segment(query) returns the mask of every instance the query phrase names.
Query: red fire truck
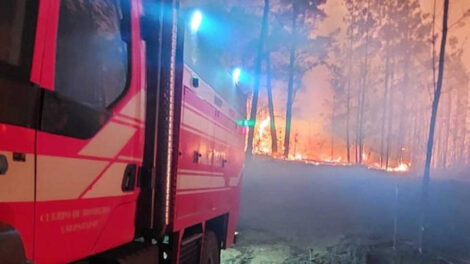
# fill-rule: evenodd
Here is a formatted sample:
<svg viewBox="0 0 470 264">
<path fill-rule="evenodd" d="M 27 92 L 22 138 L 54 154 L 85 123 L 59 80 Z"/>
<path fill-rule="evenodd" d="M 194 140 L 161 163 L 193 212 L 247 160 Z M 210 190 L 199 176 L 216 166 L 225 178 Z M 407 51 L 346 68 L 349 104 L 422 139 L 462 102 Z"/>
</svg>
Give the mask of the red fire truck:
<svg viewBox="0 0 470 264">
<path fill-rule="evenodd" d="M 0 263 L 35 263 L 39 264 L 79 262 L 88 263 L 220 263 L 220 250 L 233 244 L 239 204 L 241 174 L 244 161 L 244 134 L 235 121 L 244 116 L 243 97 L 222 67 L 207 68 L 204 59 L 185 63 L 185 17 L 176 0 L 1 0 L 0 8 Z"/>
</svg>

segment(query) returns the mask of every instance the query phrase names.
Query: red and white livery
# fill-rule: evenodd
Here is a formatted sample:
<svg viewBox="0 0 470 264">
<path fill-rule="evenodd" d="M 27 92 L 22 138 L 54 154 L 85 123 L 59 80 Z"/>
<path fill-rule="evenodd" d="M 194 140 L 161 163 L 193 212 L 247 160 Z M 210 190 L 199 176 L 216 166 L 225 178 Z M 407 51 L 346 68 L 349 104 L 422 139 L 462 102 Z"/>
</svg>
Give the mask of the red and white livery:
<svg viewBox="0 0 470 264">
<path fill-rule="evenodd" d="M 244 117 L 244 108 L 224 95 L 224 90 L 238 89 L 234 87 L 212 87 L 194 70 L 183 63 L 184 28 L 177 2 L 148 0 L 1 0 L 0 5 L 0 118 L 0 263 L 66 263 L 83 260 L 98 264 L 113 261 L 121 263 L 218 263 L 220 250 L 233 244 L 239 207 L 241 177 L 244 160 L 244 134 L 235 121 Z"/>
</svg>

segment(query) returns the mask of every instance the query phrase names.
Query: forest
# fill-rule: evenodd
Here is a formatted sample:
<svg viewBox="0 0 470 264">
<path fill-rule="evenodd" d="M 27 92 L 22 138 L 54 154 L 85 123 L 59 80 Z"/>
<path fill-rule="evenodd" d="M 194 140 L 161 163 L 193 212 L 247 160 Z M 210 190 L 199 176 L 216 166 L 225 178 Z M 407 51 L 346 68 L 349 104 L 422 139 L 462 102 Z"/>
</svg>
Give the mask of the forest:
<svg viewBox="0 0 470 264">
<path fill-rule="evenodd" d="M 433 101 L 438 81 L 439 58 L 442 39 L 443 1 L 357 0 L 315 0 L 307 1 L 285 0 L 235 1 L 199 1 L 187 3 L 187 10 L 200 9 L 208 15 L 223 17 L 221 24 L 228 30 L 208 32 L 207 37 L 215 56 L 229 69 L 241 65 L 244 77 L 240 84 L 248 96 L 247 119 L 256 121 L 255 129 L 249 129 L 247 147 L 247 152 L 284 158 L 343 164 L 362 164 L 370 167 L 394 171 L 422 170 L 426 158 Z M 448 34 L 444 53 L 443 76 L 440 100 L 436 114 L 431 165 L 433 169 L 461 168 L 470 164 L 470 119 L 468 58 L 468 22 L 470 7 L 463 1 L 451 1 L 448 20 Z"/>
</svg>

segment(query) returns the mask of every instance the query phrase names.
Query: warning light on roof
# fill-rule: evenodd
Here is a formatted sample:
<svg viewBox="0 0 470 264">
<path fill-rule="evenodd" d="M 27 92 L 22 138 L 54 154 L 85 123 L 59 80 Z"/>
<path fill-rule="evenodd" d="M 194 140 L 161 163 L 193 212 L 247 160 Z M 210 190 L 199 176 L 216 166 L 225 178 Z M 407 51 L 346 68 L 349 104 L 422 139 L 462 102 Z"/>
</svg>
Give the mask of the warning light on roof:
<svg viewBox="0 0 470 264">
<path fill-rule="evenodd" d="M 247 119 L 249 120 L 239 120 L 237 121 L 237 125 L 243 127 L 254 127 L 255 125 L 255 120 Z"/>
<path fill-rule="evenodd" d="M 240 80 L 241 74 L 241 69 L 237 67 L 237 68 L 234 69 L 232 75 L 233 82 L 235 85 L 239 85 L 238 84 Z"/>
<path fill-rule="evenodd" d="M 193 14 L 191 20 L 191 31 L 194 33 L 198 31 L 202 22 L 203 17 L 201 12 L 199 10 L 195 10 Z"/>
</svg>

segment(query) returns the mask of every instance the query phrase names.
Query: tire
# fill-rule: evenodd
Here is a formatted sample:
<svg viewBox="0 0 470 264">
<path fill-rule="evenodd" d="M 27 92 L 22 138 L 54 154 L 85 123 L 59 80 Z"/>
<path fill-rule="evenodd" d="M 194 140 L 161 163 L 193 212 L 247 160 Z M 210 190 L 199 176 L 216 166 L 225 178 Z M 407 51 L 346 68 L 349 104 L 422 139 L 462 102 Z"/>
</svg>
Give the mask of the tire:
<svg viewBox="0 0 470 264">
<path fill-rule="evenodd" d="M 218 239 L 216 235 L 213 231 L 209 230 L 208 229 L 205 233 L 203 241 L 203 246 L 201 258 L 201 264 L 220 264 L 220 244 Z"/>
</svg>

